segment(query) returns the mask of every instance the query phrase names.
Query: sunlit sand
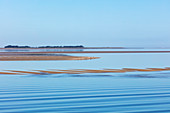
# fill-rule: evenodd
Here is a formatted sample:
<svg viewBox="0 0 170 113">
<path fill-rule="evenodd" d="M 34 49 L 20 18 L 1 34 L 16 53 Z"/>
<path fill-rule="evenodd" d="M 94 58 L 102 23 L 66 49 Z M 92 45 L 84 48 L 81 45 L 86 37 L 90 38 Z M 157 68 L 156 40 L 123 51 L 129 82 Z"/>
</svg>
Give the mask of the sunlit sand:
<svg viewBox="0 0 170 113">
<path fill-rule="evenodd" d="M 82 57 L 76 56 L 33 56 L 27 55 L 29 56 L 25 56 L 21 55 L 23 56 L 16 55 L 18 56 L 10 55 L 8 56 L 0 56 L 0 61 L 23 61 L 38 60 L 88 60 L 93 59 L 97 59 L 100 57 L 90 57 L 80 56 Z"/>
<path fill-rule="evenodd" d="M 11 74 L 16 75 L 25 75 L 32 74 L 36 75 L 47 74 L 78 74 L 93 73 L 118 73 L 133 72 L 147 72 L 162 71 L 170 71 L 170 68 L 168 67 L 164 67 L 166 68 L 152 68 L 140 69 L 130 68 L 114 69 L 102 69 L 98 70 L 96 69 L 97 70 L 91 69 L 80 69 L 64 70 L 53 69 L 49 70 L 34 70 L 28 71 L 12 70 L 5 70 L 2 72 L 0 72 L 0 74 L 9 75 Z"/>
</svg>

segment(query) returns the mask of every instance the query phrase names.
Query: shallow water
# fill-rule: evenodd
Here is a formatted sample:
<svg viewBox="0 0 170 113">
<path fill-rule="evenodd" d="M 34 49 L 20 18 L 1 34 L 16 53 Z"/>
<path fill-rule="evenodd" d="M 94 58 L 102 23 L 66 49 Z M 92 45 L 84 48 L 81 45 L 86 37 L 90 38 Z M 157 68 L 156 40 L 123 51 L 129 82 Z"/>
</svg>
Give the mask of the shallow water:
<svg viewBox="0 0 170 113">
<path fill-rule="evenodd" d="M 78 112 L 87 113 L 97 113 L 101 112 L 132 113 L 165 112 L 170 113 L 170 101 L 170 71 L 156 71 L 154 72 L 139 72 L 117 73 L 103 73 L 71 74 L 59 74 L 37 75 L 0 75 L 0 113 L 28 113 L 32 112 L 34 113 L 49 112 L 66 113 L 70 112 L 74 113 Z M 103 69 L 107 68 L 111 69 L 130 68 L 157 68 L 170 67 L 169 63 L 170 53 L 124 53 L 120 54 L 112 53 L 105 53 L 101 54 L 97 53 L 98 54 L 68 54 L 66 55 L 81 56 L 87 56 L 102 57 L 99 59 L 88 60 L 78 61 L 46 61 L 1 61 L 0 70 L 24 70 L 26 71 L 33 70 L 66 69 Z"/>
</svg>

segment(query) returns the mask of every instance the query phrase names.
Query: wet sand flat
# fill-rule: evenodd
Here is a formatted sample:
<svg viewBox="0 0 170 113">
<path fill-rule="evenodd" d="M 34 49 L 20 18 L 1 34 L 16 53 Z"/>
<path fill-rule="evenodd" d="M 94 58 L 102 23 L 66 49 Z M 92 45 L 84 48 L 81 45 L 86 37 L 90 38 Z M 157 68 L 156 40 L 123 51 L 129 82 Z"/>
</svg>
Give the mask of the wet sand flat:
<svg viewBox="0 0 170 113">
<path fill-rule="evenodd" d="M 86 57 L 72 56 L 37 56 L 25 55 L 27 56 L 21 55 L 22 56 L 16 55 L 10 55 L 8 56 L 0 56 L 0 61 L 23 61 L 38 60 L 83 60 L 96 59 L 100 57 Z"/>
<path fill-rule="evenodd" d="M 91 69 L 80 69 L 64 70 L 53 69 L 49 70 L 34 70 L 28 71 L 12 70 L 5 70 L 2 72 L 0 72 L 0 74 L 21 74 L 19 75 L 33 74 L 37 75 L 38 73 L 38 75 L 45 74 L 78 74 L 93 73 L 118 73 L 133 72 L 146 72 L 150 71 L 148 72 L 159 71 L 170 71 L 170 68 L 168 67 L 164 67 L 166 68 L 152 68 L 140 69 L 130 68 L 114 69 L 101 69 L 97 70 Z"/>
</svg>

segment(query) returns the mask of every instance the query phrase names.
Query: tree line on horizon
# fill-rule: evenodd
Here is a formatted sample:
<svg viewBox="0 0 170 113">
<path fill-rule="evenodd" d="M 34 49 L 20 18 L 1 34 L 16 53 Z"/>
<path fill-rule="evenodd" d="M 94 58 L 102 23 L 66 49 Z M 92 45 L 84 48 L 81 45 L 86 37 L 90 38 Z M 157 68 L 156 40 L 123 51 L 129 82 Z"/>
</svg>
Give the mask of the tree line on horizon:
<svg viewBox="0 0 170 113">
<path fill-rule="evenodd" d="M 37 47 L 25 46 L 12 45 L 8 45 L 3 48 L 84 48 L 84 46 L 83 45 L 73 46 L 39 46 Z"/>
</svg>

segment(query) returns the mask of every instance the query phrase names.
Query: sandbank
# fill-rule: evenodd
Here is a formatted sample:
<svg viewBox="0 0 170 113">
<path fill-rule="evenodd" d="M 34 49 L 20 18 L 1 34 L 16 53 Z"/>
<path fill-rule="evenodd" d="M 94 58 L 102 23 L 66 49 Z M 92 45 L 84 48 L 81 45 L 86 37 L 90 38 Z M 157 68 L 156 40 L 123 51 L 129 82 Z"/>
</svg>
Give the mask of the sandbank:
<svg viewBox="0 0 170 113">
<path fill-rule="evenodd" d="M 6 56 L 2 55 L 4 56 L 0 56 L 0 61 L 29 61 L 33 60 L 31 61 L 46 60 L 85 60 L 96 59 L 100 57 L 86 57 L 82 56 L 84 57 L 80 56 L 81 57 L 77 56 L 40 56 L 36 55 L 38 56 L 24 55 L 26 56 L 22 55 L 10 55 Z"/>
<path fill-rule="evenodd" d="M 152 68 L 140 69 L 130 68 L 114 69 L 101 69 L 99 70 L 95 69 L 97 70 L 91 69 L 80 69 L 64 70 L 53 69 L 51 70 L 34 70 L 28 71 L 12 70 L 5 70 L 2 72 L 0 72 L 0 74 L 5 74 L 3 75 L 7 74 L 24 75 L 32 74 L 36 75 L 47 74 L 78 74 L 93 73 L 118 73 L 133 72 L 146 72 L 150 71 L 148 72 L 161 71 L 170 71 L 170 68 L 168 67 L 164 67 L 166 68 Z"/>
</svg>

